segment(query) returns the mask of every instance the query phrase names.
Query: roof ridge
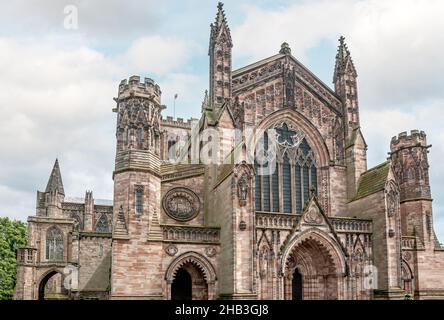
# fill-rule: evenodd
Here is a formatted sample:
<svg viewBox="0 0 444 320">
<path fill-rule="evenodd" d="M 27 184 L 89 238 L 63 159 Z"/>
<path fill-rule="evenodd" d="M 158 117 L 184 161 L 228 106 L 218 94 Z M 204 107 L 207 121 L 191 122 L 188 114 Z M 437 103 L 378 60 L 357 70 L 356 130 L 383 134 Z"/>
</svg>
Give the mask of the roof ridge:
<svg viewBox="0 0 444 320">
<path fill-rule="evenodd" d="M 264 62 L 271 59 L 278 59 L 278 58 L 286 56 L 287 55 L 280 53 L 276 53 L 278 54 L 275 54 L 265 58 L 259 60 L 248 64 L 244 66 L 239 68 L 232 71 L 232 74 L 236 73 L 240 73 L 243 69 L 247 70 L 251 67 L 255 65 L 259 65 Z"/>
<path fill-rule="evenodd" d="M 380 168 L 388 164 L 389 162 L 390 164 L 390 160 L 386 160 L 386 161 L 369 169 L 362 174 L 365 174 Z"/>
</svg>

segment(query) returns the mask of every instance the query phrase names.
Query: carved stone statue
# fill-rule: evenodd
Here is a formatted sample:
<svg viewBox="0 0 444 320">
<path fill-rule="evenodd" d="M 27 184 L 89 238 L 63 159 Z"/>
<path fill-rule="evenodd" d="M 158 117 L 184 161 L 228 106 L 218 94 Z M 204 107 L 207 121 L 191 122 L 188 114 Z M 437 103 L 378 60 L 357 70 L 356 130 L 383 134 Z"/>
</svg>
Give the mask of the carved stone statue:
<svg viewBox="0 0 444 320">
<path fill-rule="evenodd" d="M 239 180 L 238 183 L 238 196 L 241 207 L 242 206 L 246 205 L 246 202 L 248 195 L 249 188 L 248 183 L 248 179 L 246 175 L 247 174 L 243 174 Z"/>
</svg>

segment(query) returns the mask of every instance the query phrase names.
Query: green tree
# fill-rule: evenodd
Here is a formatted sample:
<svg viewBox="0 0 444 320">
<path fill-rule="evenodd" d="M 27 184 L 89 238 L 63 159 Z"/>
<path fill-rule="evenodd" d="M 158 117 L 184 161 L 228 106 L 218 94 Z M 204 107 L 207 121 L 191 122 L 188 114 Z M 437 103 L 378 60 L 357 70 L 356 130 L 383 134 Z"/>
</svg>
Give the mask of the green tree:
<svg viewBox="0 0 444 320">
<path fill-rule="evenodd" d="M 404 299 L 405 300 L 413 300 L 413 298 L 411 294 L 405 294 Z"/>
<path fill-rule="evenodd" d="M 20 221 L 13 221 L 8 218 L 0 218 L 0 300 L 8 299 L 12 299 L 16 278 L 16 257 L 17 249 L 26 245 L 27 243 L 27 229 L 26 224 Z"/>
</svg>

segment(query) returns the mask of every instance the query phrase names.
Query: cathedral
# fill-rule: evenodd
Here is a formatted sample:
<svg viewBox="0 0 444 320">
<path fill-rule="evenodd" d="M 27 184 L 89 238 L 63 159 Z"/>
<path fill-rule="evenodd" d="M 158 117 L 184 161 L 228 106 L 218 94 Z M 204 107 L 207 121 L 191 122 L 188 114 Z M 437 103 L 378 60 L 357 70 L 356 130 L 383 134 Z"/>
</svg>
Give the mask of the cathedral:
<svg viewBox="0 0 444 320">
<path fill-rule="evenodd" d="M 232 70 L 232 40 L 223 6 L 219 2 L 215 21 L 211 24 L 209 47 L 209 86 L 202 102 L 200 119 L 185 119 L 162 116 L 161 88 L 152 79 L 133 76 L 120 82 L 113 111 L 116 115 L 116 144 L 113 201 L 95 199 L 92 191 L 86 191 L 84 199 L 65 196 L 60 166 L 56 159 L 45 190 L 36 192 L 36 214 L 28 218 L 28 244 L 17 252 L 17 280 L 14 299 L 171 299 L 175 300 L 234 299 L 283 300 L 444 299 L 444 250 L 434 232 L 428 158 L 429 147 L 424 131 L 402 132 L 387 143 L 388 158 L 374 168 L 367 168 L 367 145 L 361 130 L 357 86 L 357 71 L 344 38 L 340 38 L 333 75 L 333 89 L 326 85 L 292 55 L 288 44 L 284 42 L 274 55 L 236 70 Z"/>
</svg>

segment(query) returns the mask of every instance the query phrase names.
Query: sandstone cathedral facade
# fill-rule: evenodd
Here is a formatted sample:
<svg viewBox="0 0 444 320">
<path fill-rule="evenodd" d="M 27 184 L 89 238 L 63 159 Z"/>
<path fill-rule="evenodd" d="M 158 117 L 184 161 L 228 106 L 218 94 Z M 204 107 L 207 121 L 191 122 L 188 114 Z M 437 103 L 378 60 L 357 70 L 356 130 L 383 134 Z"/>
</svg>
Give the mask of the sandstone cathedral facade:
<svg viewBox="0 0 444 320">
<path fill-rule="evenodd" d="M 399 134 L 391 140 L 388 160 L 368 170 L 366 158 L 367 147 L 360 125 L 356 70 L 347 46 L 341 36 L 333 78 L 333 91 L 291 55 L 290 47 L 284 42 L 278 54 L 236 70 L 232 70 L 232 40 L 223 7 L 219 3 L 215 22 L 211 26 L 209 50 L 209 89 L 202 104 L 201 118 L 185 121 L 162 116 L 161 89 L 152 79 L 133 76 L 119 84 L 114 111 L 117 115 L 113 202 L 96 200 L 88 190 L 84 198 L 66 198 L 58 160 L 54 165 L 45 192 L 37 192 L 36 215 L 28 217 L 28 246 L 17 251 L 18 266 L 15 299 L 392 299 L 403 299 L 407 293 L 416 299 L 444 298 L 444 251 L 434 233 L 428 162 L 429 146 L 424 132 L 415 130 Z"/>
</svg>

